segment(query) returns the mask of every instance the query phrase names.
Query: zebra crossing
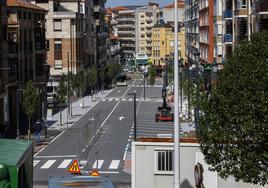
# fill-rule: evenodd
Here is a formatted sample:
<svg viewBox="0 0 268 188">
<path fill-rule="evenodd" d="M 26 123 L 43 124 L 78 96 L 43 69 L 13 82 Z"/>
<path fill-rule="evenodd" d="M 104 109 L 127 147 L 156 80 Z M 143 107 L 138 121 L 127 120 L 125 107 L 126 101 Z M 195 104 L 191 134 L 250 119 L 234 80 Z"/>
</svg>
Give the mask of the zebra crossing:
<svg viewBox="0 0 268 188">
<path fill-rule="evenodd" d="M 33 166 L 34 168 L 38 168 L 41 170 L 47 170 L 52 168 L 63 169 L 68 169 L 68 167 L 72 164 L 73 160 L 74 159 L 61 159 L 59 160 L 52 159 L 48 160 L 33 160 Z M 94 162 L 88 164 L 91 169 L 108 170 L 116 170 L 119 168 L 121 160 L 95 160 Z M 83 168 L 82 166 L 81 168 Z"/>
</svg>

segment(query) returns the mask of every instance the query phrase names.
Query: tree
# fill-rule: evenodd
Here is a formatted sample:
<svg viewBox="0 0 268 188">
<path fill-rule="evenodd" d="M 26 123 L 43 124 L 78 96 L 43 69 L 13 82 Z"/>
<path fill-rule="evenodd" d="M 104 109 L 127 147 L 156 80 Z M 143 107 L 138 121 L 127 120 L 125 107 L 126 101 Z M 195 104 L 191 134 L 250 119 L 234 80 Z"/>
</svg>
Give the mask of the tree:
<svg viewBox="0 0 268 188">
<path fill-rule="evenodd" d="M 80 91 L 80 92 L 77 93 L 80 93 L 81 91 L 82 94 L 81 96 L 83 97 L 83 93 L 85 92 L 87 85 L 86 77 L 86 73 L 85 71 L 81 71 L 79 72 L 78 72 L 76 76 L 76 80 L 78 88 Z M 83 99 L 83 108 L 84 106 L 84 97 Z"/>
<path fill-rule="evenodd" d="M 30 132 L 31 128 L 31 120 L 34 114 L 38 107 L 39 101 L 39 95 L 38 90 L 33 84 L 32 80 L 29 80 L 26 84 L 26 86 L 24 90 L 23 91 L 23 106 L 27 115 L 29 119 L 28 130 L 28 140 L 30 140 L 31 134 Z"/>
<path fill-rule="evenodd" d="M 92 90 L 92 97 L 94 96 L 96 84 L 97 84 L 97 69 L 95 65 L 93 66 L 88 70 L 86 74 L 87 80 L 87 82 L 90 86 Z"/>
<path fill-rule="evenodd" d="M 56 97 L 58 102 L 59 102 L 60 112 L 60 125 L 62 125 L 62 107 L 65 102 L 66 102 L 67 90 L 68 88 L 66 83 L 66 79 L 67 79 L 66 75 L 63 74 L 60 79 L 59 85 L 57 89 L 57 93 Z"/>
<path fill-rule="evenodd" d="M 218 82 L 213 84 L 210 97 L 206 100 L 202 100 L 202 110 L 204 114 L 200 120 L 201 128 L 198 137 L 201 143 L 201 148 L 207 163 L 211 165 L 211 170 L 217 171 L 220 176 L 224 178 L 232 175 L 237 181 L 241 180 L 245 182 L 264 185 L 268 183 L 268 91 L 268 32 L 253 34 L 250 41 L 244 41 L 239 44 L 235 50 L 233 56 L 229 59 L 224 68 L 220 73 L 218 77 Z"/>
<path fill-rule="evenodd" d="M 149 83 L 152 87 L 155 83 L 156 73 L 156 70 L 154 66 L 152 65 L 150 65 L 149 70 Z"/>
</svg>

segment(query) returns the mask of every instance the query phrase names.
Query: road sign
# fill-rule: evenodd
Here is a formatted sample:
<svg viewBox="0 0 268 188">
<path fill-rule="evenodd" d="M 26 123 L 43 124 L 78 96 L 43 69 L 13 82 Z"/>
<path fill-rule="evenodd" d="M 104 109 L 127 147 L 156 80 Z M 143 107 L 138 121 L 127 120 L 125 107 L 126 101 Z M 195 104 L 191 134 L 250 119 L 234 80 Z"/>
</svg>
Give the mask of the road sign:
<svg viewBox="0 0 268 188">
<path fill-rule="evenodd" d="M 70 173 L 75 173 L 80 174 L 80 172 L 81 172 L 79 167 L 78 162 L 77 160 L 74 160 L 70 167 L 68 171 Z"/>
<path fill-rule="evenodd" d="M 90 174 L 90 176 L 99 176 L 99 172 L 95 170 L 93 170 Z"/>
</svg>

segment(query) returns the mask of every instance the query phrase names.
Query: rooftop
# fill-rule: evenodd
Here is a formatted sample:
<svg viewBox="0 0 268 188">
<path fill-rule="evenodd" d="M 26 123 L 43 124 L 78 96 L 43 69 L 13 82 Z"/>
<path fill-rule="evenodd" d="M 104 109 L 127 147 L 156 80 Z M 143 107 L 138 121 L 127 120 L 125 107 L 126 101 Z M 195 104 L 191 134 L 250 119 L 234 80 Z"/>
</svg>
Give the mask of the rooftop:
<svg viewBox="0 0 268 188">
<path fill-rule="evenodd" d="M 174 139 L 172 138 L 140 138 L 136 141 L 141 142 L 174 142 Z M 180 138 L 180 143 L 199 143 L 197 139 L 197 138 L 192 137 L 188 137 L 186 138 Z"/>
<path fill-rule="evenodd" d="M 37 6 L 26 0 L 7 0 L 7 6 L 10 7 L 17 7 L 29 9 L 42 11 L 46 11 L 46 10 L 38 6 Z"/>
<path fill-rule="evenodd" d="M 185 4 L 184 0 L 179 0 L 177 3 L 178 8 L 184 8 L 184 4 Z M 173 8 L 174 8 L 175 3 L 174 2 L 172 3 L 167 5 L 161 8 L 168 8 L 166 9 L 171 8 L 169 9 Z"/>
</svg>

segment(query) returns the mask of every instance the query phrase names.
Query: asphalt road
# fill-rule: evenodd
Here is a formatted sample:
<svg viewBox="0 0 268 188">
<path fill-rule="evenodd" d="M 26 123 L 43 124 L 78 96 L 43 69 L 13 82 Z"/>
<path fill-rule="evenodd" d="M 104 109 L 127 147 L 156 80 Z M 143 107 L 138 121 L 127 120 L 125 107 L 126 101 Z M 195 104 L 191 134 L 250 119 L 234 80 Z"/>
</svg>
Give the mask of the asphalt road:
<svg viewBox="0 0 268 188">
<path fill-rule="evenodd" d="M 140 76 L 135 78 L 137 79 L 132 80 L 127 87 L 117 87 L 104 99 L 100 101 L 85 115 L 70 128 L 63 132 L 50 144 L 34 158 L 34 185 L 47 184 L 48 177 L 69 176 L 68 169 L 73 159 L 77 159 L 84 163 L 81 169 L 83 174 L 87 174 L 93 169 L 98 169 L 101 175 L 109 176 L 115 184 L 123 184 L 127 186 L 131 185 L 130 165 L 130 160 L 131 142 L 133 139 L 133 96 L 127 94 L 136 92 L 137 99 L 136 103 L 137 107 L 137 137 L 154 137 L 160 134 L 173 134 L 173 123 L 169 122 L 165 122 L 155 123 L 155 114 L 157 111 L 157 106 L 161 105 L 161 81 L 157 81 L 155 87 L 147 86 L 145 92 L 146 100 L 143 100 L 144 89 L 143 88 L 143 81 Z M 89 135 L 96 131 L 96 127 L 100 128 L 98 133 L 94 138 L 91 144 L 87 144 Z"/>
</svg>

